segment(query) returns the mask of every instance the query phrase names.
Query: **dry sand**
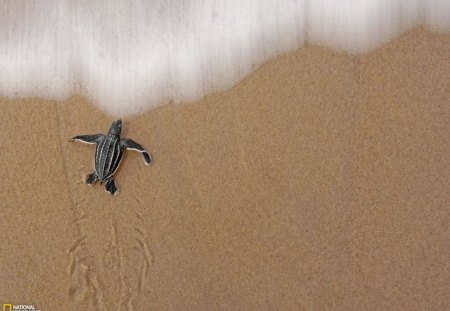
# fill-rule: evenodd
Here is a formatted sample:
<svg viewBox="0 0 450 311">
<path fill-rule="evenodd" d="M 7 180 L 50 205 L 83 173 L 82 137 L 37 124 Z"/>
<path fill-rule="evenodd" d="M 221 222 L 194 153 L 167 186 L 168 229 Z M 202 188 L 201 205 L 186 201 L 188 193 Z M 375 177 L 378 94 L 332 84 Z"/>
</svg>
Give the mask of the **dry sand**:
<svg viewBox="0 0 450 311">
<path fill-rule="evenodd" d="M 34 304 L 43 311 L 54 310 L 448 310 L 450 303 L 450 114 L 450 34 L 433 34 L 417 29 L 372 53 L 358 57 L 313 46 L 307 47 L 268 63 L 231 90 L 188 105 L 168 105 L 125 122 L 123 135 L 139 141 L 152 152 L 155 160 L 152 166 L 146 167 L 140 154 L 128 152 L 116 179 L 121 192 L 117 197 L 110 197 L 101 186 L 86 187 L 81 180 L 92 171 L 94 147 L 65 142 L 72 135 L 105 132 L 113 119 L 102 114 L 82 98 L 74 97 L 62 104 L 38 99 L 0 101 L 1 182 L 0 187 L 0 303 Z"/>
</svg>

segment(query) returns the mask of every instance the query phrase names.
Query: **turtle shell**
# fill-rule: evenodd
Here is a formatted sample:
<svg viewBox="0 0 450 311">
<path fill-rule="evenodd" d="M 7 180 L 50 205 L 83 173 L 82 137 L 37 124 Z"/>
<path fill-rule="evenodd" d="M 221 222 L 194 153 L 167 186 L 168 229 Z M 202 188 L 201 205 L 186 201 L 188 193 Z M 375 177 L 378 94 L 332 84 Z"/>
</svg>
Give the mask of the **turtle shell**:
<svg viewBox="0 0 450 311">
<path fill-rule="evenodd" d="M 121 160 L 123 155 L 123 151 L 120 147 L 120 136 L 108 134 L 101 142 L 97 144 L 95 155 L 95 170 L 100 181 L 102 181 L 107 179 L 113 175 L 116 171 L 119 166 Z"/>
</svg>

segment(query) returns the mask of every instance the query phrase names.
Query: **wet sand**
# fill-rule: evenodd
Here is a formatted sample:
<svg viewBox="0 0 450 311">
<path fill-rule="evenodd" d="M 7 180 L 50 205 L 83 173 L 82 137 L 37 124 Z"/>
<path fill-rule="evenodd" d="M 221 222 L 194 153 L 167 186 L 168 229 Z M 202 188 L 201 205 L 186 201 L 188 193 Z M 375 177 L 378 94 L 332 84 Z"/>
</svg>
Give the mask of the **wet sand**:
<svg viewBox="0 0 450 311">
<path fill-rule="evenodd" d="M 63 104 L 39 99 L 0 100 L 0 139 L 2 150 L 0 193 L 1 208 L 0 227 L 0 303 L 34 304 L 43 311 L 50 310 L 443 310 L 449 307 L 450 257 L 449 236 L 450 204 L 450 34 L 432 34 L 419 28 L 368 54 L 357 57 L 314 46 L 309 46 L 265 64 L 249 77 L 230 90 L 187 105 L 168 105 L 125 121 L 123 135 L 134 139 L 149 149 L 155 159 L 152 166 L 146 167 L 140 154 L 128 151 L 116 178 L 121 194 L 110 197 L 102 186 L 86 187 L 82 181 L 93 169 L 94 146 L 67 143 L 67 138 L 79 134 L 106 132 L 114 118 L 104 115 L 81 97 L 72 97 Z"/>
</svg>

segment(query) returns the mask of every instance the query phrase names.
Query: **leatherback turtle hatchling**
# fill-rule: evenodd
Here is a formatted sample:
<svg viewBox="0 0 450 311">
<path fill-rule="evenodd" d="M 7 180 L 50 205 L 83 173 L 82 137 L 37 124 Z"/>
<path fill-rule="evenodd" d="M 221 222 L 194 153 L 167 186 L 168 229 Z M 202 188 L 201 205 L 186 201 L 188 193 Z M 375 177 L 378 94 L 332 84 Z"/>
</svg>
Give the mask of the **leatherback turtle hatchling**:
<svg viewBox="0 0 450 311">
<path fill-rule="evenodd" d="M 103 181 L 105 184 L 106 191 L 113 195 L 118 194 L 118 189 L 115 184 L 114 175 L 118 168 L 122 158 L 124 150 L 134 150 L 142 153 L 146 165 L 150 165 L 152 160 L 150 154 L 138 143 L 130 139 L 120 137 L 122 126 L 122 120 L 117 120 L 112 123 L 107 135 L 101 134 L 87 135 L 83 135 L 72 137 L 69 141 L 78 141 L 90 144 L 96 144 L 95 161 L 94 160 L 95 168 L 93 173 L 89 175 L 85 182 L 86 184 L 92 186 L 98 179 L 102 185 Z"/>
</svg>

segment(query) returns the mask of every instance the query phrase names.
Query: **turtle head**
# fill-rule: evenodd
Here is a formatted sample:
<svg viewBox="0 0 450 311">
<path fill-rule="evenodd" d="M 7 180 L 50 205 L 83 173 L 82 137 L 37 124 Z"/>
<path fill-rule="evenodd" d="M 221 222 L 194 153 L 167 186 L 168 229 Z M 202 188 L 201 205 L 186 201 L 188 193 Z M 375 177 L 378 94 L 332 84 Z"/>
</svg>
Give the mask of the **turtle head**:
<svg viewBox="0 0 450 311">
<path fill-rule="evenodd" d="M 119 120 L 114 121 L 111 126 L 108 133 L 114 135 L 120 135 L 121 133 L 122 126 L 122 122 L 119 118 Z"/>
</svg>

